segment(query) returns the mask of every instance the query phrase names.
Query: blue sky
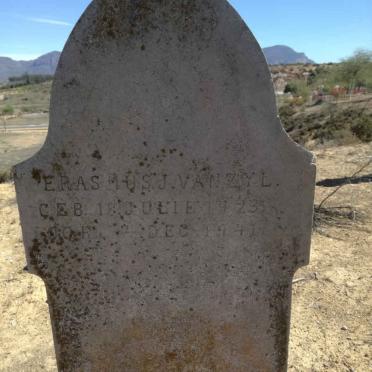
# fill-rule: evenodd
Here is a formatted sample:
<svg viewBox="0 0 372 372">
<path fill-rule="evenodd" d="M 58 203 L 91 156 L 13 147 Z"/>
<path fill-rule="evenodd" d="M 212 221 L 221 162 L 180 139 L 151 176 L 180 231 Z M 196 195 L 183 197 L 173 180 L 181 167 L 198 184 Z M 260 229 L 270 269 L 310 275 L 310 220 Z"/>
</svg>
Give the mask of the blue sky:
<svg viewBox="0 0 372 372">
<path fill-rule="evenodd" d="M 331 61 L 335 62 L 352 54 L 357 48 L 372 49 L 372 0 L 314 0 L 310 1 L 298 0 L 231 0 L 230 2 L 239 12 L 257 38 L 262 47 L 272 46 L 278 44 L 285 44 L 301 52 L 305 52 L 309 57 L 319 63 Z M 53 50 L 61 50 L 72 28 L 91 0 L 0 0 L 0 56 L 7 56 L 17 59 L 31 59 Z"/>
</svg>

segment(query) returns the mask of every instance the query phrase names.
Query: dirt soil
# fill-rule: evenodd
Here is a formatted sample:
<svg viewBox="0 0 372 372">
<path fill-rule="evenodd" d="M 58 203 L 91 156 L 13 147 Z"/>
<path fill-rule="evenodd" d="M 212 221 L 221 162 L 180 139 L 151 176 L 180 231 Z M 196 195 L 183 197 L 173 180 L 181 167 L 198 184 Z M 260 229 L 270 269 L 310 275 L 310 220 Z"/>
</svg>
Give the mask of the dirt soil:
<svg viewBox="0 0 372 372">
<path fill-rule="evenodd" d="M 320 221 L 313 235 L 311 264 L 297 272 L 294 280 L 289 366 L 289 372 L 324 371 L 332 371 L 363 372 L 372 371 L 371 355 L 372 335 L 371 331 L 372 317 L 371 284 L 372 270 L 372 183 L 359 183 L 344 186 L 325 206 L 329 208 L 339 206 L 352 206 L 353 211 L 345 216 Z M 51 330 L 45 292 L 42 281 L 36 277 L 24 272 L 25 261 L 13 184 L 0 184 L 0 367 L 0 371 L 56 371 Z M 356 146 L 349 146 L 325 148 L 316 151 L 318 167 L 318 180 L 349 176 L 372 158 L 372 144 L 361 144 Z M 317 187 L 316 194 L 317 203 L 335 188 Z M 371 165 L 362 172 L 368 174 L 372 173 Z"/>
<path fill-rule="evenodd" d="M 29 158 L 40 149 L 46 137 L 47 131 L 45 130 L 25 130 L 17 132 L 13 131 L 3 132 L 0 129 L 0 171 L 9 170 L 12 166 Z"/>
</svg>

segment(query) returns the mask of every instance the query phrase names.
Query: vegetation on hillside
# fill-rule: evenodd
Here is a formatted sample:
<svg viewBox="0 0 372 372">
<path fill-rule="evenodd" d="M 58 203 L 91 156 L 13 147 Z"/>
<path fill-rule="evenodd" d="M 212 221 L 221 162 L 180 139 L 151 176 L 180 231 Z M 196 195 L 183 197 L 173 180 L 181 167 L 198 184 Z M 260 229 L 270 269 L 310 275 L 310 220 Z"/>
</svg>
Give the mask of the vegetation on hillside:
<svg viewBox="0 0 372 372">
<path fill-rule="evenodd" d="M 366 142 L 372 141 L 372 116 L 371 111 L 364 110 L 361 106 L 345 105 L 339 105 L 329 104 L 321 107 L 317 110 L 310 113 L 306 110 L 302 111 L 298 111 L 291 106 L 287 105 L 282 106 L 279 110 L 281 120 L 286 130 L 295 141 L 303 145 L 311 143 L 315 144 L 322 144 L 330 142 L 337 144 L 348 144 L 359 141 Z"/>
<path fill-rule="evenodd" d="M 303 79 L 296 79 L 289 82 L 285 89 L 285 93 L 292 93 L 294 97 L 302 96 L 306 100 L 314 90 L 320 90 L 324 94 L 329 94 L 337 96 L 341 93 L 348 93 L 359 88 L 363 88 L 367 91 L 372 91 L 372 51 L 362 50 L 357 50 L 353 56 L 344 60 L 338 64 L 330 64 L 320 65 L 308 76 L 307 80 Z"/>
<path fill-rule="evenodd" d="M 37 84 L 53 80 L 53 76 L 51 75 L 33 75 L 25 74 L 21 76 L 10 77 L 9 79 L 9 83 L 1 89 L 11 88 L 28 85 Z"/>
<path fill-rule="evenodd" d="M 6 115 L 13 115 L 14 113 L 14 108 L 10 105 L 8 104 L 4 106 L 1 111 L 0 114 L 5 116 Z"/>
<path fill-rule="evenodd" d="M 355 53 L 353 57 L 345 60 L 336 67 L 333 78 L 341 84 L 345 86 L 354 87 L 365 87 L 368 89 L 372 89 L 372 51 L 366 51 L 360 50 Z"/>
<path fill-rule="evenodd" d="M 11 86 L 3 87 L 0 91 L 0 115 L 6 116 L 13 115 L 19 115 L 27 113 L 47 113 L 49 110 L 50 93 L 52 81 L 48 80 L 41 83 L 35 83 L 39 78 L 31 78 L 28 75 L 29 79 L 27 83 L 18 83 L 24 80 L 16 80 L 17 82 L 14 86 L 10 87 Z"/>
<path fill-rule="evenodd" d="M 292 138 L 298 143 L 305 144 L 310 142 L 323 143 L 334 140 L 338 143 L 349 143 L 357 141 L 372 142 L 372 97 L 366 93 L 372 93 L 372 51 L 359 50 L 351 57 L 344 60 L 338 64 L 319 65 L 303 79 L 294 79 L 288 82 L 283 93 L 291 93 L 280 100 L 279 112 L 283 125 Z M 352 96 L 357 98 L 354 103 Z"/>
</svg>

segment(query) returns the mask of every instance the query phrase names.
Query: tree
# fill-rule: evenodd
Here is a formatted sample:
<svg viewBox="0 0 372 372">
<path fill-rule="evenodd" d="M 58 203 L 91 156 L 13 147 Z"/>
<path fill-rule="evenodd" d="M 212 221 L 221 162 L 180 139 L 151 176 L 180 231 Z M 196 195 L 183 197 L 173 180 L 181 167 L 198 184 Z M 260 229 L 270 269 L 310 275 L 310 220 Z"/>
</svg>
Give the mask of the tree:
<svg viewBox="0 0 372 372">
<path fill-rule="evenodd" d="M 372 89 L 372 51 L 362 50 L 357 50 L 352 57 L 346 59 L 341 62 L 336 72 L 336 77 L 340 83 L 350 88 L 355 87 L 360 87 L 364 86 Z"/>
<path fill-rule="evenodd" d="M 285 88 L 284 93 L 291 93 L 296 97 L 301 97 L 306 101 L 310 95 L 310 91 L 308 86 L 307 85 L 306 81 L 302 80 L 292 80 L 287 84 Z"/>
</svg>

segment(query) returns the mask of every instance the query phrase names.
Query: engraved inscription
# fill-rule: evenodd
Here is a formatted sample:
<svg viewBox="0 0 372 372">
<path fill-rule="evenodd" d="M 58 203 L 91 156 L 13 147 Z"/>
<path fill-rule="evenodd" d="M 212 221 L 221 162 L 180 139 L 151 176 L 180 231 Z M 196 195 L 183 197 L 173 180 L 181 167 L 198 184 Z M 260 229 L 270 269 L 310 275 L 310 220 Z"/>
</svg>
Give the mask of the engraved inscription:
<svg viewBox="0 0 372 372">
<path fill-rule="evenodd" d="M 206 201 L 196 200 L 166 200 L 160 201 L 146 200 L 138 201 L 115 199 L 111 201 L 94 203 L 90 202 L 85 204 L 79 201 L 68 201 L 64 202 L 58 201 L 53 204 L 49 203 L 41 203 L 39 206 L 39 215 L 44 218 L 57 217 L 107 216 L 118 216 L 122 217 L 139 216 L 168 216 L 183 215 L 187 216 L 204 215 L 212 216 L 237 214 L 238 215 L 246 215 L 264 211 L 263 204 L 257 201 L 246 198 L 235 200 L 218 200 L 211 199 Z"/>
<path fill-rule="evenodd" d="M 51 239 L 59 237 L 72 242 L 81 240 L 101 238 L 95 226 L 100 218 L 111 218 L 114 235 L 133 238 L 138 237 L 149 239 L 183 239 L 192 237 L 213 238 L 231 236 L 253 236 L 252 228 L 249 223 L 244 224 L 234 223 L 226 224 L 225 221 L 244 217 L 244 221 L 250 221 L 259 216 L 264 216 L 271 213 L 279 220 L 281 212 L 268 209 L 263 200 L 251 196 L 254 190 L 272 188 L 274 183 L 266 171 L 236 172 L 221 174 L 212 174 L 208 171 L 185 174 L 141 174 L 128 171 L 121 176 L 117 173 L 102 175 L 68 177 L 62 174 L 44 175 L 40 185 L 46 191 L 53 192 L 57 195 L 53 202 L 39 202 L 37 214 L 45 220 L 53 221 L 54 225 L 46 232 Z M 104 202 L 100 197 L 97 201 L 91 198 L 84 198 L 84 194 L 99 191 L 108 192 Z M 83 217 L 85 222 L 72 234 L 68 225 L 73 218 L 75 226 Z M 171 219 L 177 216 L 185 221 L 175 225 Z M 195 194 L 193 199 L 182 196 L 191 193 Z M 75 197 L 69 197 L 70 190 Z M 201 193 L 198 199 L 197 192 Z"/>
<path fill-rule="evenodd" d="M 132 194 L 145 192 L 168 191 L 181 191 L 214 190 L 222 189 L 233 190 L 247 190 L 253 187 L 271 187 L 272 183 L 265 171 L 255 172 L 244 172 L 219 174 L 221 173 L 212 174 L 208 171 L 201 171 L 195 174 L 191 173 L 187 174 L 168 174 L 164 173 L 160 174 L 155 173 L 141 174 L 129 170 L 122 175 L 115 173 L 104 175 L 78 176 L 73 178 L 63 174 L 49 175 L 42 175 L 44 191 L 53 192 L 63 192 L 72 191 L 76 192 L 87 191 L 95 191 L 103 189 L 114 190 L 123 190 Z"/>
</svg>

